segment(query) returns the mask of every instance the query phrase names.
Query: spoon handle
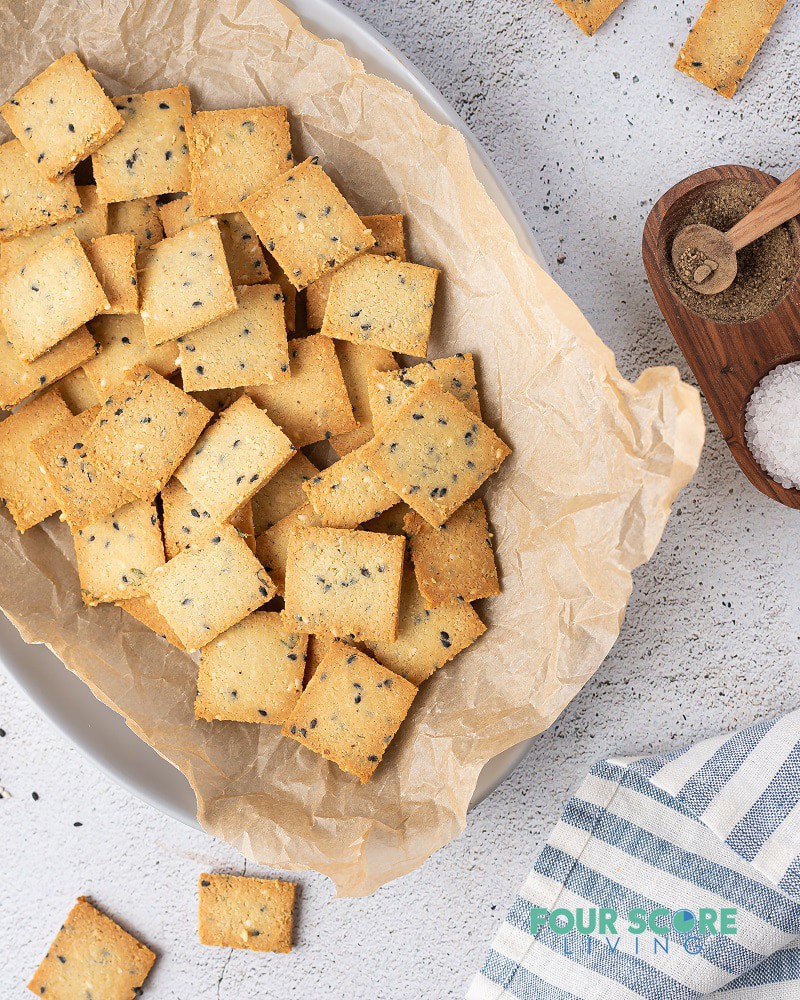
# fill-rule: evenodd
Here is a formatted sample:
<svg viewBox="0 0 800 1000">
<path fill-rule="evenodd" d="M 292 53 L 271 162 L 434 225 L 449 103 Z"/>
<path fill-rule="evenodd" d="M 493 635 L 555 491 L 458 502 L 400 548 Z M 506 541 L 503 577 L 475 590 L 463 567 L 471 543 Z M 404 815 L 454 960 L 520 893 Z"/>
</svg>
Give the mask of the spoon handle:
<svg viewBox="0 0 800 1000">
<path fill-rule="evenodd" d="M 751 211 L 733 227 L 726 234 L 736 252 L 800 213 L 800 168 L 779 185 Z"/>
</svg>

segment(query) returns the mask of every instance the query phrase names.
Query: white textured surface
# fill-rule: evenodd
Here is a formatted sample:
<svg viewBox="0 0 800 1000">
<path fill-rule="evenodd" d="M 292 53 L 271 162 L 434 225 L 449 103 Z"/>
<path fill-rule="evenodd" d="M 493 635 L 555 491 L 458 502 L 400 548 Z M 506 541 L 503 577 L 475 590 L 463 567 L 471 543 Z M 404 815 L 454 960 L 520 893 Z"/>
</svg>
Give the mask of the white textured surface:
<svg viewBox="0 0 800 1000">
<path fill-rule="evenodd" d="M 716 432 L 711 431 L 697 480 L 682 496 L 654 560 L 637 574 L 635 592 L 620 640 L 607 662 L 509 781 L 472 814 L 466 833 L 415 873 L 366 900 L 335 901 L 322 878 L 302 875 L 296 951 L 288 958 L 200 948 L 195 939 L 195 876 L 204 867 L 242 871 L 235 852 L 156 813 L 108 781 L 46 723 L 4 676 L 0 679 L 0 783 L 12 796 L 0 803 L 0 954 L 0 997 L 17 999 L 75 896 L 87 893 L 151 945 L 161 956 L 144 995 L 162 1000 L 322 997 L 372 1000 L 460 996 L 540 842 L 590 762 L 607 753 L 662 749 L 795 706 L 800 692 L 797 666 L 800 516 L 764 499 L 746 484 Z M 446 95 L 487 147 L 533 225 L 552 270 L 617 353 L 620 369 L 631 378 L 649 364 L 682 362 L 647 287 L 638 249 L 643 222 L 654 199 L 678 178 L 712 163 L 745 162 L 785 175 L 798 163 L 796 85 L 800 0 L 791 0 L 734 101 L 728 103 L 670 69 L 677 50 L 703 2 L 628 0 L 594 40 L 586 40 L 549 0 L 348 0 L 353 7 L 404 51 Z"/>
</svg>

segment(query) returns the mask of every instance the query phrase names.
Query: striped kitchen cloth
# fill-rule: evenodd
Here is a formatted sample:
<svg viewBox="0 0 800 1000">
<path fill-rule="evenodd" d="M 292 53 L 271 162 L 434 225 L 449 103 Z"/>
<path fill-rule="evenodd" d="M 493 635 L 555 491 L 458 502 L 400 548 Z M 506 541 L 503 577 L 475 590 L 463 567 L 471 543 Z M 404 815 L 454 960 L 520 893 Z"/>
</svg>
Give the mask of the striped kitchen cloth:
<svg viewBox="0 0 800 1000">
<path fill-rule="evenodd" d="M 713 996 L 727 1000 L 799 1000 L 800 989 L 800 710 L 668 754 L 645 758 L 612 759 L 596 764 L 566 807 L 495 938 L 485 962 L 469 989 L 468 1000 L 606 1000 L 648 998 L 685 1000 Z"/>
</svg>

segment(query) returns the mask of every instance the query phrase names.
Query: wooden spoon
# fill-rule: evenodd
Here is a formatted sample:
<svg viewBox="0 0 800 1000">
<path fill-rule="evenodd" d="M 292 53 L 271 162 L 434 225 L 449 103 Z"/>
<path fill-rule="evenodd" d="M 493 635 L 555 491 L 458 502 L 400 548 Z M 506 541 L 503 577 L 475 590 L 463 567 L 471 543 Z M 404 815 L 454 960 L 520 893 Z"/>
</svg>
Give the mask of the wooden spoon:
<svg viewBox="0 0 800 1000">
<path fill-rule="evenodd" d="M 737 275 L 737 252 L 800 213 L 800 168 L 777 187 L 740 221 L 725 233 L 707 225 L 693 224 L 680 231 L 674 238 L 671 253 L 672 261 L 682 281 L 693 290 L 704 295 L 718 294 L 730 286 Z M 681 258 L 688 253 L 697 260 L 691 279 L 684 277 L 685 265 L 681 265 Z"/>
</svg>

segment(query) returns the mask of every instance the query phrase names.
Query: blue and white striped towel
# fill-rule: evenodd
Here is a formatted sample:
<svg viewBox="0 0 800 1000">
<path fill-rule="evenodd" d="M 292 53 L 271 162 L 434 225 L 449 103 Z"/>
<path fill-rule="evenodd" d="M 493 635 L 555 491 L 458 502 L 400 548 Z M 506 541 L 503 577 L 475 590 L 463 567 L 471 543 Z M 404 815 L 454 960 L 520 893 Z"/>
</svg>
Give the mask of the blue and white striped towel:
<svg viewBox="0 0 800 1000">
<path fill-rule="evenodd" d="M 672 753 L 649 758 L 613 759 L 596 764 L 568 804 L 510 910 L 468 992 L 468 1000 L 606 1000 L 648 998 L 686 1000 L 714 995 L 725 1000 L 799 1000 L 800 988 L 800 710 Z M 608 908 L 621 914 L 613 934 L 560 932 L 569 917 L 554 910 L 573 912 L 588 930 L 591 909 Z M 710 933 L 720 925 L 707 921 L 705 934 L 695 933 L 701 912 L 712 915 L 734 911 L 735 934 Z M 649 914 L 660 908 L 669 912 L 656 917 L 653 932 L 629 933 L 628 917 L 632 909 Z M 531 912 L 541 919 L 531 928 Z"/>
</svg>

